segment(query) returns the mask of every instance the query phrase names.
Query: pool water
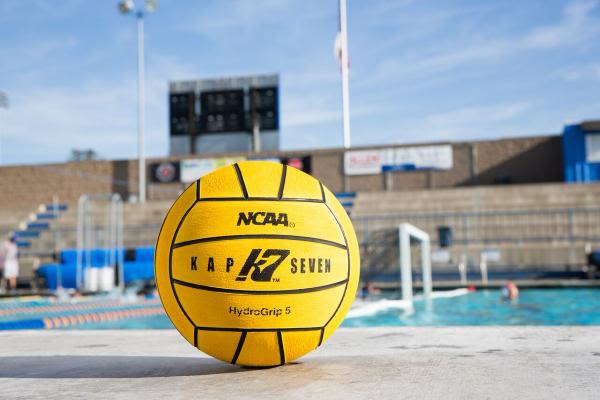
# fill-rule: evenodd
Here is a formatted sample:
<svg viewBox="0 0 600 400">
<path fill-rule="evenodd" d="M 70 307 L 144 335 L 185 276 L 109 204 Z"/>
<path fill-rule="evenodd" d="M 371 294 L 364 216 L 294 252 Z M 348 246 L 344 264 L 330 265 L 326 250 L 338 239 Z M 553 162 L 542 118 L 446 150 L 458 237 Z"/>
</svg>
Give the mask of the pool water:
<svg viewBox="0 0 600 400">
<path fill-rule="evenodd" d="M 478 290 L 462 296 L 433 299 L 429 307 L 425 301 L 414 301 L 414 312 L 396 307 L 381 308 L 378 312 L 355 318 L 346 318 L 342 326 L 349 327 L 396 326 L 442 326 L 477 325 L 600 325 L 600 289 L 577 288 L 573 289 L 521 289 L 519 300 L 511 301 L 502 300 L 500 290 Z M 373 300 L 382 302 L 394 296 L 389 294 Z"/>
<path fill-rule="evenodd" d="M 406 309 L 404 303 L 395 300 L 399 294 L 390 292 L 364 301 L 358 300 L 341 326 L 348 327 L 402 326 L 506 325 L 600 325 L 600 289 L 579 288 L 557 289 L 522 289 L 520 298 L 516 301 L 503 301 L 499 290 L 481 290 L 452 297 L 432 299 L 429 303 L 419 299 L 414 302 L 414 310 Z M 32 323 L 46 318 L 71 317 L 71 322 L 50 327 L 56 329 L 172 329 L 173 325 L 162 310 L 158 299 L 145 299 L 135 303 L 89 299 L 80 303 L 61 303 L 45 299 L 31 300 L 0 300 L 0 329 L 47 329 L 48 325 Z M 90 319 L 73 321 L 73 316 L 88 316 L 93 314 L 103 316 L 103 320 L 99 321 Z M 126 314 L 114 319 L 108 318 L 116 313 Z"/>
</svg>

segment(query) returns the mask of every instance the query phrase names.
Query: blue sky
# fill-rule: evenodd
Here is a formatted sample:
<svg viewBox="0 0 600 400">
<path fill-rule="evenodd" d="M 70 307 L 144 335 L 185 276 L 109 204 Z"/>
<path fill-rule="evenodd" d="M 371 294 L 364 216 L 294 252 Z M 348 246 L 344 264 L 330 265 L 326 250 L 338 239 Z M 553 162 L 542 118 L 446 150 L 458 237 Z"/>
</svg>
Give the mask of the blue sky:
<svg viewBox="0 0 600 400">
<path fill-rule="evenodd" d="M 600 5 L 598 1 L 518 1 L 415 0 L 381 1 L 348 0 L 352 145 L 498 138 L 561 132 L 563 124 L 600 117 Z M 11 109 L 0 109 L 1 160 L 6 164 L 65 161 L 71 148 L 93 148 L 106 159 L 136 157 L 135 18 L 121 16 L 116 9 L 116 1 L 52 0 L 1 0 L 0 5 L 0 90 L 9 93 Z M 158 10 L 146 20 L 146 67 L 147 153 L 154 157 L 168 154 L 167 81 L 259 73 L 281 73 L 281 142 L 284 149 L 340 146 L 342 141 L 340 79 L 333 48 L 337 25 L 337 0 L 303 0 L 178 1 L 159 0 Z"/>
</svg>

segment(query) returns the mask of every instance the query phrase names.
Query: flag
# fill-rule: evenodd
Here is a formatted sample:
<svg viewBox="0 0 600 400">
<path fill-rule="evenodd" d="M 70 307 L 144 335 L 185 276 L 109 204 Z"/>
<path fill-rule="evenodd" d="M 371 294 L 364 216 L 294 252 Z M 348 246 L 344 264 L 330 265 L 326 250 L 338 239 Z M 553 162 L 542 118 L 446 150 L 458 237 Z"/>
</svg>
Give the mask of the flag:
<svg viewBox="0 0 600 400">
<path fill-rule="evenodd" d="M 334 57 L 336 57 L 341 68 L 342 58 L 342 52 L 341 37 L 341 33 L 338 29 L 334 42 Z"/>
<path fill-rule="evenodd" d="M 338 6 L 338 30 L 335 37 L 334 42 L 334 48 L 333 46 L 334 55 L 337 59 L 340 67 L 341 69 L 342 63 L 342 50 L 343 52 L 342 45 L 341 18 L 342 18 L 340 9 Z M 348 67 L 350 66 L 350 61 L 348 56 L 347 68 Z"/>
</svg>

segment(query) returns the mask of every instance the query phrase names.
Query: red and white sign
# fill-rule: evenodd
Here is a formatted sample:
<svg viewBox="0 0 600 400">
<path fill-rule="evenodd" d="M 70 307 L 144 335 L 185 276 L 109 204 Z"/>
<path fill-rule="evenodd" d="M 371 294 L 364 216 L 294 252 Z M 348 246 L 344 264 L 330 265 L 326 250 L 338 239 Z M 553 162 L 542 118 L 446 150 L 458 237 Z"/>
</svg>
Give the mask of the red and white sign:
<svg viewBox="0 0 600 400">
<path fill-rule="evenodd" d="M 365 150 L 363 151 L 349 151 L 344 154 L 344 171 L 346 175 L 364 175 L 377 174 L 381 173 L 381 150 Z"/>
<path fill-rule="evenodd" d="M 435 145 L 433 146 L 416 146 L 392 148 L 386 148 L 379 150 L 370 150 L 348 151 L 344 153 L 344 171 L 346 175 L 365 175 L 378 174 L 384 171 L 403 171 L 426 170 L 447 170 L 453 168 L 453 150 L 451 145 Z"/>
</svg>

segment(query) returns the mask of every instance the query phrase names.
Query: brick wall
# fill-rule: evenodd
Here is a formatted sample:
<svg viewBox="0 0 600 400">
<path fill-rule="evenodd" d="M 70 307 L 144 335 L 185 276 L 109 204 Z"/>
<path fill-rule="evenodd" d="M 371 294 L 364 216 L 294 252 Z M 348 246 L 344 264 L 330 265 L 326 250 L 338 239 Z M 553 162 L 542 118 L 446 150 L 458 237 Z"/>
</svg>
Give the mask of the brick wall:
<svg viewBox="0 0 600 400">
<path fill-rule="evenodd" d="M 94 161 L 92 162 L 83 162 L 59 164 L 12 166 L 0 168 L 0 204 L 4 207 L 17 206 L 32 207 L 40 203 L 51 201 L 53 195 L 59 196 L 60 200 L 70 202 L 75 201 L 83 193 L 107 193 L 113 191 L 113 162 L 105 161 Z"/>
<path fill-rule="evenodd" d="M 392 172 L 388 179 L 389 188 L 394 190 L 449 187 L 501 183 L 562 182 L 562 160 L 560 136 L 540 136 L 534 137 L 471 142 L 453 142 L 454 167 L 449 171 L 435 171 Z M 137 193 L 137 183 L 138 171 L 137 160 L 125 160 L 103 161 L 95 161 L 40 165 L 8 166 L 0 168 L 0 208 L 29 208 L 51 201 L 54 194 L 63 202 L 75 202 L 81 194 L 118 192 L 126 199 Z M 343 149 L 315 150 L 279 152 L 265 152 L 260 155 L 285 157 L 312 154 L 312 174 L 334 191 L 381 191 L 386 189 L 386 179 L 383 174 L 343 177 Z M 164 184 L 148 183 L 148 199 L 173 199 L 185 188 L 184 184 Z M 184 157 L 174 158 L 148 159 L 147 164 L 165 160 L 178 160 Z M 364 147 L 368 149 L 402 146 Z M 222 153 L 203 157 L 223 157 Z"/>
</svg>

